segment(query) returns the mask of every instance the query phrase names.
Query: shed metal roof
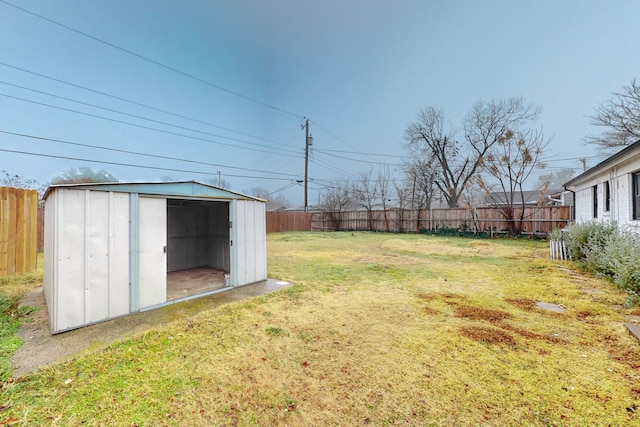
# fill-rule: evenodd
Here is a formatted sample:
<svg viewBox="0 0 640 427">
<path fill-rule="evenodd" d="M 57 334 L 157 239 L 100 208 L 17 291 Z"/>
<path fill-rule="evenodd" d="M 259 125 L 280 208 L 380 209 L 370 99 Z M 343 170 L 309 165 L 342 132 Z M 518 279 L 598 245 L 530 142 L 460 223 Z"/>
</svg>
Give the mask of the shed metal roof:
<svg viewBox="0 0 640 427">
<path fill-rule="evenodd" d="M 266 202 L 266 200 L 225 189 L 216 186 L 195 181 L 177 181 L 173 182 L 138 182 L 130 183 L 126 182 L 104 183 L 57 184 L 49 186 L 44 195 L 44 200 L 55 188 L 70 188 L 97 191 L 108 191 L 126 193 L 136 193 L 148 195 L 155 195 L 182 198 L 226 199 L 231 200 L 250 200 Z"/>
</svg>

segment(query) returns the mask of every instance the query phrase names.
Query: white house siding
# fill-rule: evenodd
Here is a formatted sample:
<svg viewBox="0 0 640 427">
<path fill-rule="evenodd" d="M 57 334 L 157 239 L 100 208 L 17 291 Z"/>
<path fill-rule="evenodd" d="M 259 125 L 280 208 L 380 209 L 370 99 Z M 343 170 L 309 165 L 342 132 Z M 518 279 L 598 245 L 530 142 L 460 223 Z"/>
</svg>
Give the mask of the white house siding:
<svg viewBox="0 0 640 427">
<path fill-rule="evenodd" d="M 575 202 L 576 222 L 579 223 L 590 221 L 594 219 L 592 213 L 593 212 L 592 205 L 593 201 L 592 196 L 592 190 L 590 186 L 586 189 L 576 191 L 575 196 Z"/>
<path fill-rule="evenodd" d="M 640 220 L 633 220 L 633 213 L 632 174 L 640 170 L 640 155 L 625 157 L 608 168 L 601 168 L 597 173 L 587 174 L 573 185 L 575 193 L 576 222 L 580 223 L 593 220 L 602 221 L 613 221 L 624 228 L 640 233 Z M 598 212 L 597 219 L 593 217 L 593 185 L 597 185 L 598 205 Z M 610 210 L 605 212 L 605 184 L 608 180 L 610 184 Z"/>
</svg>

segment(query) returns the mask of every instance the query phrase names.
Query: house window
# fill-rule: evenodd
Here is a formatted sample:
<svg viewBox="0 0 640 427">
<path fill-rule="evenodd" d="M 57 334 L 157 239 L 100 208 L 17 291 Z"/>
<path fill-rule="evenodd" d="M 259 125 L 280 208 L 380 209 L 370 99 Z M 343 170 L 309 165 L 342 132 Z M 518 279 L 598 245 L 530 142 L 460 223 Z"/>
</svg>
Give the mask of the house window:
<svg viewBox="0 0 640 427">
<path fill-rule="evenodd" d="M 640 172 L 632 173 L 632 193 L 633 215 L 633 219 L 640 219 Z"/>
<path fill-rule="evenodd" d="M 609 213 L 610 209 L 610 201 L 611 203 L 610 197 L 611 199 L 610 192 L 610 182 L 605 180 L 604 185 L 604 200 L 605 206 L 604 211 Z"/>
<path fill-rule="evenodd" d="M 592 187 L 593 207 L 593 218 L 597 218 L 598 216 L 598 204 L 597 189 L 597 185 L 596 185 Z"/>
</svg>

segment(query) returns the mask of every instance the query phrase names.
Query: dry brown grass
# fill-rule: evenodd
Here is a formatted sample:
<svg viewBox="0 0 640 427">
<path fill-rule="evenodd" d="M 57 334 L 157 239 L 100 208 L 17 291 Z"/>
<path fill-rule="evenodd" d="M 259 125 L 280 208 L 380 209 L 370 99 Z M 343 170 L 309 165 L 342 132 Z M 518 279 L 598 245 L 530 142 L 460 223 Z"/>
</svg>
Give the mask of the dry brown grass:
<svg viewBox="0 0 640 427">
<path fill-rule="evenodd" d="M 505 319 L 508 319 L 512 317 L 510 313 L 501 310 L 489 309 L 481 307 L 468 306 L 464 305 L 465 306 L 459 306 L 455 308 L 455 312 L 456 316 L 468 319 L 469 320 L 485 320 L 494 323 L 498 323 Z"/>
<path fill-rule="evenodd" d="M 638 425 L 638 416 L 626 409 L 640 403 L 639 345 L 625 333 L 621 323 L 623 313 L 584 293 L 555 262 L 545 259 L 543 244 L 520 241 L 491 241 L 359 233 L 288 233 L 269 236 L 269 275 L 296 283 L 291 287 L 271 295 L 209 311 L 92 354 L 3 386 L 3 398 L 7 408 L 2 416 L 27 425 L 184 425 L 205 426 L 432 425 L 545 425 Z M 607 301 L 624 302 L 624 295 L 605 282 L 589 278 L 587 285 L 607 295 Z M 544 301 L 564 305 L 568 312 L 554 315 L 534 307 L 530 301 Z"/>
<path fill-rule="evenodd" d="M 465 326 L 460 328 L 461 335 L 473 340 L 488 344 L 504 344 L 510 346 L 515 346 L 516 342 L 511 335 L 500 329 L 473 325 L 475 326 Z"/>
</svg>

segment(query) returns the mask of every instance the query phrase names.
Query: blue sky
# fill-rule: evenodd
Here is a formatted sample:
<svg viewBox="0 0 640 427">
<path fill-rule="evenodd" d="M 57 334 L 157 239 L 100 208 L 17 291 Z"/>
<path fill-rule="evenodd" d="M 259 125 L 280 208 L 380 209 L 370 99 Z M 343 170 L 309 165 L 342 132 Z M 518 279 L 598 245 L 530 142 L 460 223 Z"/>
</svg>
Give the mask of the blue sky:
<svg viewBox="0 0 640 427">
<path fill-rule="evenodd" d="M 596 131 L 588 122 L 594 108 L 639 75 L 637 19 L 640 15 L 640 2 L 630 0 L 602 1 L 497 1 L 269 0 L 136 0 L 84 1 L 7 0 L 0 3 L 0 151 L 0 169 L 45 183 L 66 168 L 84 166 L 107 170 L 123 181 L 154 181 L 164 179 L 217 180 L 218 174 L 238 192 L 260 186 L 302 205 L 304 162 L 303 116 L 310 118 L 314 142 L 310 163 L 310 204 L 315 204 L 323 187 L 335 180 L 350 179 L 384 161 L 402 178 L 398 167 L 405 152 L 402 147 L 404 130 L 422 106 L 441 108 L 458 128 L 465 114 L 478 99 L 486 100 L 520 96 L 544 109 L 539 123 L 551 140 L 546 173 L 562 168 L 582 169 L 581 157 L 591 166 L 603 158 L 594 147 L 583 144 L 583 137 Z M 150 154 L 164 158 L 137 155 L 121 151 Z M 110 148 L 102 151 L 85 145 Z M 88 159 L 114 163 L 90 163 Z"/>
</svg>

